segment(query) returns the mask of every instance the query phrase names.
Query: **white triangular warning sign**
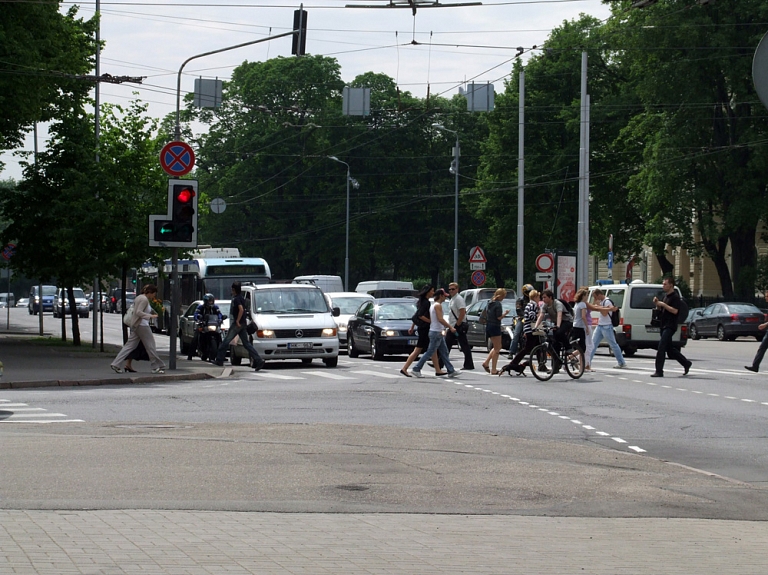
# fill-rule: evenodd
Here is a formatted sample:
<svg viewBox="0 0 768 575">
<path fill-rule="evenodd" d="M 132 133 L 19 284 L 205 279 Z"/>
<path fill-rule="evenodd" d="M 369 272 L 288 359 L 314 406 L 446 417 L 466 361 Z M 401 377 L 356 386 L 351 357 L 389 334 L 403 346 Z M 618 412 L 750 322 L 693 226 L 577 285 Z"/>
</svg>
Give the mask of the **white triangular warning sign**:
<svg viewBox="0 0 768 575">
<path fill-rule="evenodd" d="M 472 263 L 486 263 L 487 261 L 485 254 L 480 246 L 476 246 L 470 251 L 470 255 L 469 262 Z"/>
</svg>

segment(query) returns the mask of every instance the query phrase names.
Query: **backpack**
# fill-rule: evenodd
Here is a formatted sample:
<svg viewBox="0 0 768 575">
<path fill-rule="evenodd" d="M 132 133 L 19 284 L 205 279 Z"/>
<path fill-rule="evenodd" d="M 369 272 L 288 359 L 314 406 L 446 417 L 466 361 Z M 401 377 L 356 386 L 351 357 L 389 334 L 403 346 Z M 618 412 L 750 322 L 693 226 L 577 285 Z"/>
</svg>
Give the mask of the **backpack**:
<svg viewBox="0 0 768 575">
<path fill-rule="evenodd" d="M 620 310 L 616 309 L 618 310 L 614 312 L 610 312 L 611 323 L 614 328 L 620 325 Z M 609 298 L 605 298 L 602 305 L 606 305 L 605 304 L 606 299 L 612 306 L 615 305 Z"/>
<path fill-rule="evenodd" d="M 680 300 L 680 304 L 678 309 L 677 320 L 677 324 L 680 325 L 685 323 L 689 314 L 689 307 L 685 299 L 681 295 Z"/>
<path fill-rule="evenodd" d="M 573 321 L 574 315 L 573 310 L 570 303 L 567 301 L 561 298 L 557 298 L 557 299 L 563 306 L 565 310 L 565 313 L 570 316 L 570 319 L 566 318 L 563 318 L 567 321 Z"/>
</svg>

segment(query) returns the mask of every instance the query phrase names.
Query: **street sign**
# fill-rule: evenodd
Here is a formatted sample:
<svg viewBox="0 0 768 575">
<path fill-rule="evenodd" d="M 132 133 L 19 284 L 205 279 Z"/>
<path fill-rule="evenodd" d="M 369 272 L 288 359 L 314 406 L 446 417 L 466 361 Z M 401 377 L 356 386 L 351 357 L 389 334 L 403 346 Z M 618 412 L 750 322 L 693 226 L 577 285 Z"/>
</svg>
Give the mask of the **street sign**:
<svg viewBox="0 0 768 575">
<path fill-rule="evenodd" d="M 483 250 L 480 246 L 476 246 L 470 250 L 470 254 L 469 263 L 486 263 L 487 261 L 486 257 Z"/>
<path fill-rule="evenodd" d="M 471 280 L 473 284 L 478 287 L 483 285 L 486 280 L 486 275 L 484 271 L 477 270 L 473 272 L 471 276 Z"/>
<path fill-rule="evenodd" d="M 3 249 L 0 255 L 8 262 L 14 254 L 16 245 L 12 243 L 8 243 Z"/>
<path fill-rule="evenodd" d="M 165 145 L 160 152 L 160 164 L 164 171 L 170 175 L 178 177 L 187 174 L 193 169 L 195 162 L 195 155 L 193 150 L 187 143 L 179 141 L 174 141 Z"/>
<path fill-rule="evenodd" d="M 758 45 L 754 55 L 752 69 L 753 81 L 757 95 L 763 104 L 768 108 L 768 33 L 766 33 L 761 40 Z"/>
<path fill-rule="evenodd" d="M 550 282 L 554 280 L 554 273 L 550 272 L 537 272 L 535 275 L 535 282 Z"/>
<path fill-rule="evenodd" d="M 226 203 L 224 199 L 220 197 L 216 197 L 210 202 L 210 206 L 211 212 L 219 214 L 224 212 L 226 208 Z"/>
<path fill-rule="evenodd" d="M 611 251 L 608 252 L 607 267 L 609 270 L 613 268 L 613 252 Z"/>
<path fill-rule="evenodd" d="M 470 262 L 470 269 L 473 270 L 484 270 L 486 269 L 486 265 L 485 263 L 477 262 Z"/>
<path fill-rule="evenodd" d="M 554 268 L 554 259 L 553 255 L 548 253 L 544 253 L 539 255 L 536 259 L 536 265 L 537 269 L 541 272 L 551 272 Z"/>
</svg>

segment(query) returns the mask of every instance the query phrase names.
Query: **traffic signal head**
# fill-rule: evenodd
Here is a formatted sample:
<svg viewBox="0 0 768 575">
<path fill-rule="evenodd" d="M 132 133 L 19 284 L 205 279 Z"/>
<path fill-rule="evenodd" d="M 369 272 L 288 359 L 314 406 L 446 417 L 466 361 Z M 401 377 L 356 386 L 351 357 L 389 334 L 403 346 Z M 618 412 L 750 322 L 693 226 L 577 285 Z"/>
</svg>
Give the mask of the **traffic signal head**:
<svg viewBox="0 0 768 575">
<path fill-rule="evenodd" d="M 307 12 L 304 10 L 295 10 L 294 13 L 293 29 L 295 33 L 292 38 L 292 55 L 305 55 L 307 20 Z"/>
<path fill-rule="evenodd" d="M 198 182 L 194 180 L 169 180 L 167 215 L 150 215 L 150 246 L 173 247 L 197 247 L 198 203 Z"/>
</svg>

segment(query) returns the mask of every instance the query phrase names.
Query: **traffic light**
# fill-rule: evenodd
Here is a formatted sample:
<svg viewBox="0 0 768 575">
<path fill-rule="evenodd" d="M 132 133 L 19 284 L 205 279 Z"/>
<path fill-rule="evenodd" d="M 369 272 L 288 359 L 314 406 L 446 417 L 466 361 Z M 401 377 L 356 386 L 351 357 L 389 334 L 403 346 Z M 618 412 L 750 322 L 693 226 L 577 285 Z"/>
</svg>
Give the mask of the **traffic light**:
<svg viewBox="0 0 768 575">
<path fill-rule="evenodd" d="M 174 247 L 197 247 L 198 199 L 198 182 L 194 180 L 169 180 L 167 215 L 149 215 L 149 224 L 150 246 Z"/>
<path fill-rule="evenodd" d="M 295 10 L 294 12 L 293 31 L 299 33 L 292 35 L 292 49 L 291 53 L 294 55 L 305 55 L 306 36 L 307 26 L 307 12 L 304 10 Z"/>
</svg>

